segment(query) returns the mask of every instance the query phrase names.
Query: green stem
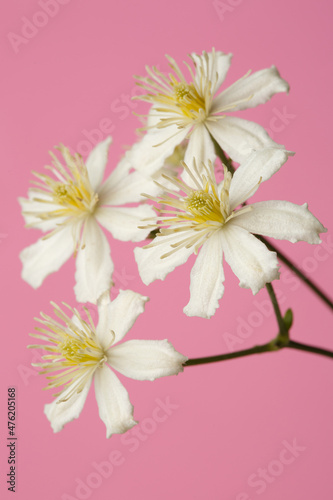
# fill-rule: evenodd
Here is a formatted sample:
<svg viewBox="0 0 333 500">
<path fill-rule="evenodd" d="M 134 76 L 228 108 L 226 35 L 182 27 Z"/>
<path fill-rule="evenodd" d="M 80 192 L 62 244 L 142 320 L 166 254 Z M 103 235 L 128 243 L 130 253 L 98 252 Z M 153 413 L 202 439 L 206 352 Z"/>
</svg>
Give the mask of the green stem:
<svg viewBox="0 0 333 500">
<path fill-rule="evenodd" d="M 264 345 L 255 346 L 252 348 L 243 350 L 231 353 L 218 355 L 214 356 L 190 359 L 185 363 L 185 366 L 191 366 L 216 362 L 220 361 L 224 361 L 236 358 L 247 356 L 252 354 L 256 354 L 266 352 L 270 350 L 268 343 Z"/>
<path fill-rule="evenodd" d="M 298 277 L 315 293 L 333 310 L 333 303 L 325 292 L 306 276 L 303 273 L 298 267 L 289 260 L 287 256 L 280 251 L 265 238 L 259 235 L 255 236 L 260 240 L 266 245 L 269 250 L 276 252 L 279 259 L 281 261 L 291 269 L 296 275 Z"/>
<path fill-rule="evenodd" d="M 199 358 L 189 359 L 185 364 L 185 366 L 191 366 L 205 364 L 248 356 L 249 355 L 275 351 L 285 348 L 297 349 L 333 358 L 333 352 L 324 349 L 290 340 L 289 335 L 289 330 L 292 324 L 292 313 L 289 309 L 283 319 L 280 309 L 273 287 L 271 283 L 267 283 L 266 288 L 273 305 L 274 310 L 279 328 L 279 333 L 273 340 L 265 344 L 255 346 L 251 348 L 231 353 Z"/>
<path fill-rule="evenodd" d="M 302 350 L 304 351 L 322 355 L 333 358 L 333 352 L 324 349 L 309 345 L 297 342 L 290 340 L 287 346 L 285 346 L 293 349 Z"/>
<path fill-rule="evenodd" d="M 262 236 L 256 235 L 256 237 L 266 244 L 269 250 L 276 252 L 278 258 L 293 272 L 322 300 L 333 310 L 333 302 L 323 290 L 315 284 L 312 280 L 305 276 L 301 269 L 294 264 L 286 255 L 281 252 L 271 243 L 267 239 Z M 223 150 L 212 136 L 210 134 L 210 137 L 214 145 L 215 152 L 217 156 L 233 175 L 235 171 L 233 164 L 232 159 L 226 156 Z"/>
<path fill-rule="evenodd" d="M 227 157 L 224 152 L 223 150 L 214 138 L 210 134 L 210 137 L 214 145 L 215 152 L 217 157 L 221 159 L 222 163 L 226 166 L 231 173 L 232 174 L 234 174 L 235 170 L 234 166 L 233 165 L 232 159 Z"/>
<path fill-rule="evenodd" d="M 207 357 L 189 359 L 185 364 L 184 367 L 211 363 L 248 356 L 248 355 L 257 354 L 265 352 L 271 352 L 283 349 L 288 348 L 294 349 L 321 355 L 328 357 L 333 358 L 333 352 L 328 350 L 290 340 L 287 345 L 276 346 L 276 348 L 272 348 L 273 344 L 269 343 L 261 345 L 256 346 L 252 348 L 231 353 Z"/>
<path fill-rule="evenodd" d="M 272 303 L 277 320 L 278 325 L 279 329 L 279 333 L 277 339 L 275 340 L 279 343 L 281 342 L 284 344 L 288 344 L 289 340 L 289 333 L 283 318 L 281 314 L 280 308 L 274 291 L 273 287 L 271 283 L 266 283 L 266 288 L 267 290 Z"/>
</svg>

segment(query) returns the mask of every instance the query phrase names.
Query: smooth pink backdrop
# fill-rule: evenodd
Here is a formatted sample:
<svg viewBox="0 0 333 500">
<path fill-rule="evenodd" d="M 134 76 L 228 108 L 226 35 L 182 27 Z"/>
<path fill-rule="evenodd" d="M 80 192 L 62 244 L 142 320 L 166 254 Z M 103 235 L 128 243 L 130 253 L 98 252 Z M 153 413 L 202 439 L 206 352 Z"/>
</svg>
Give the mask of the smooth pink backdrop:
<svg viewBox="0 0 333 500">
<path fill-rule="evenodd" d="M 182 61 L 189 52 L 216 49 L 235 54 L 227 85 L 250 70 L 258 70 L 275 64 L 291 86 L 290 95 L 279 94 L 264 106 L 241 114 L 270 129 L 274 139 L 297 153 L 272 180 L 260 187 L 255 199 L 285 199 L 298 203 L 306 203 L 326 227 L 331 228 L 332 172 L 331 120 L 333 75 L 329 49 L 332 45 L 332 3 L 328 0 L 267 0 L 183 1 L 153 2 L 61 0 L 45 2 L 47 14 L 40 14 L 43 0 L 1 3 L 1 122 L 3 182 L 1 191 L 0 252 L 2 268 L 2 328 L 0 412 L 1 448 L 0 498 L 13 498 L 6 485 L 7 463 L 7 387 L 17 387 L 17 500 L 122 499 L 275 500 L 333 499 L 332 466 L 332 389 L 333 361 L 293 350 L 185 369 L 184 374 L 150 383 L 121 378 L 130 394 L 140 429 L 106 440 L 104 425 L 99 419 L 93 390 L 79 419 L 67 425 L 61 433 L 54 435 L 42 409 L 52 399 L 51 394 L 42 390 L 47 381 L 29 365 L 38 358 L 26 348 L 40 311 L 51 313 L 50 300 L 75 304 L 73 259 L 35 291 L 20 278 L 19 252 L 41 235 L 37 230 L 25 230 L 17 198 L 26 195 L 33 169 L 40 171 L 49 162 L 48 149 L 61 142 L 85 154 L 94 139 L 89 133 L 109 127 L 114 139 L 107 174 L 120 160 L 124 145 L 132 145 L 139 122 L 131 111 L 144 112 L 147 108 L 128 99 L 135 91 L 132 74 L 144 74 L 144 66 L 156 64 L 166 71 L 165 52 Z M 152 298 L 127 338 L 168 338 L 179 351 L 190 357 L 210 355 L 248 347 L 272 338 L 277 328 L 272 313 L 265 317 L 266 290 L 253 297 L 249 290 L 242 289 L 226 265 L 226 293 L 213 320 L 188 318 L 181 311 L 189 296 L 189 275 L 193 259 L 166 279 L 145 287 L 138 276 L 132 245 L 109 239 L 116 270 L 116 288 L 130 288 Z M 332 323 L 330 310 L 282 266 L 282 278 L 276 285 L 283 310 L 292 306 L 296 320 L 291 333 L 294 339 L 333 349 Z M 306 244 L 277 243 L 322 287 L 332 294 L 332 236 L 327 232 L 321 252 Z M 34 32 L 25 27 L 24 41 L 8 33 L 21 36 L 28 19 L 40 25 Z M 269 469 L 269 479 L 258 481 L 260 469 Z M 295 442 L 299 448 L 293 454 L 285 450 Z M 168 401 L 173 406 L 159 410 Z M 228 338 L 239 342 L 230 345 Z"/>
</svg>

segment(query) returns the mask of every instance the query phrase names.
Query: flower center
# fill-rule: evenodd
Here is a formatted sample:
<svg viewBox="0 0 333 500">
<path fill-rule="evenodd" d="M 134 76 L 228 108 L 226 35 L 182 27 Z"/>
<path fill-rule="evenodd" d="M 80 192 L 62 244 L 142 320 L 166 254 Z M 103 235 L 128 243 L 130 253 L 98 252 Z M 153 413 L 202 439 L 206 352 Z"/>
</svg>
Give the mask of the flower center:
<svg viewBox="0 0 333 500">
<path fill-rule="evenodd" d="M 75 317 L 75 322 L 67 315 L 56 304 L 52 303 L 56 316 L 64 322 L 64 326 L 41 312 L 42 319 L 37 319 L 43 326 L 42 328 L 36 327 L 37 333 L 30 335 L 36 338 L 50 342 L 46 344 L 28 346 L 45 350 L 47 354 L 43 356 L 43 362 L 36 364 L 43 369 L 41 373 L 47 373 L 49 382 L 47 388 L 55 389 L 64 386 L 54 397 L 67 392 L 58 402 L 66 401 L 75 394 L 81 392 L 85 385 L 92 377 L 96 369 L 102 367 L 107 360 L 106 352 L 114 340 L 114 335 L 111 331 L 110 344 L 103 348 L 98 339 L 93 321 L 88 310 L 84 308 L 87 315 L 88 321 L 83 320 L 77 311 L 67 306 Z"/>
<path fill-rule="evenodd" d="M 76 153 L 73 157 L 67 148 L 62 145 L 58 147 L 66 163 L 67 169 L 63 166 L 55 156 L 51 153 L 53 160 L 53 165 L 46 168 L 54 174 L 55 178 L 34 172 L 35 176 L 43 183 L 36 183 L 39 189 L 35 189 L 37 194 L 34 200 L 45 204 L 45 211 L 39 213 L 39 217 L 43 220 L 61 217 L 75 217 L 75 218 L 93 213 L 98 202 L 98 195 L 92 189 L 89 178 L 87 169 L 80 155 Z M 47 210 L 49 202 L 51 202 L 61 207 L 56 210 Z M 48 196 L 39 198 L 37 193 L 42 193 Z"/>
<path fill-rule="evenodd" d="M 139 76 L 135 77 L 138 85 L 148 92 L 135 98 L 151 103 L 159 113 L 160 119 L 156 125 L 157 128 L 163 128 L 172 125 L 176 125 L 181 128 L 191 125 L 195 122 L 202 122 L 206 120 L 209 114 L 213 98 L 213 94 L 212 90 L 213 86 L 210 76 L 200 69 L 199 74 L 195 76 L 190 66 L 185 63 L 191 75 L 192 81 L 188 84 L 185 77 L 174 59 L 166 55 L 173 73 L 165 74 L 161 72 L 155 67 L 152 68 L 146 67 L 148 76 L 144 77 Z"/>
<path fill-rule="evenodd" d="M 181 180 L 164 175 L 164 178 L 176 186 L 179 191 L 169 191 L 165 187 L 165 193 L 159 197 L 145 196 L 162 205 L 157 211 L 156 225 L 159 229 L 159 234 L 155 241 L 142 248 L 150 248 L 163 243 L 163 237 L 173 235 L 173 241 L 170 245 L 170 250 L 161 256 L 161 260 L 166 258 L 182 248 L 193 248 L 196 254 L 202 244 L 232 218 L 234 213 L 230 211 L 229 192 L 232 176 L 224 165 L 224 179 L 221 187 L 217 185 L 212 162 L 208 162 L 208 165 L 203 165 L 203 173 L 200 174 L 195 164 L 192 172 L 183 161 L 183 167 L 198 189 L 194 189 Z M 150 225 L 145 228 L 151 228 L 155 225 Z"/>
<path fill-rule="evenodd" d="M 221 212 L 219 199 L 212 194 L 204 190 L 197 190 L 199 191 L 194 191 L 186 198 L 185 203 L 187 210 L 195 217 L 195 221 L 199 223 L 205 223 L 211 221 L 220 222 L 222 225 L 225 221 L 225 220 Z"/>
<path fill-rule="evenodd" d="M 190 90 L 190 85 L 183 83 L 179 83 L 174 87 L 174 91 L 175 95 L 177 101 L 180 102 L 189 95 L 191 88 Z"/>
<path fill-rule="evenodd" d="M 174 92 L 174 98 L 177 104 L 184 116 L 192 120 L 196 120 L 199 116 L 200 110 L 205 110 L 205 101 L 199 94 L 195 88 L 193 84 L 189 84 L 182 82 L 174 84 L 172 81 Z"/>
<path fill-rule="evenodd" d="M 94 210 L 98 201 L 98 195 L 92 191 L 90 184 L 85 183 L 83 179 L 79 179 L 78 182 L 70 180 L 66 183 L 57 183 L 54 185 L 52 195 L 55 202 L 56 203 L 64 207 L 64 211 L 66 211 L 68 215 L 72 215 L 86 212 L 93 213 Z"/>
<path fill-rule="evenodd" d="M 103 365 L 106 358 L 105 354 L 101 348 L 93 339 L 89 338 L 81 339 L 77 339 L 68 337 L 58 345 L 59 351 L 68 362 L 73 366 L 78 365 L 84 363 L 84 364 Z"/>
</svg>

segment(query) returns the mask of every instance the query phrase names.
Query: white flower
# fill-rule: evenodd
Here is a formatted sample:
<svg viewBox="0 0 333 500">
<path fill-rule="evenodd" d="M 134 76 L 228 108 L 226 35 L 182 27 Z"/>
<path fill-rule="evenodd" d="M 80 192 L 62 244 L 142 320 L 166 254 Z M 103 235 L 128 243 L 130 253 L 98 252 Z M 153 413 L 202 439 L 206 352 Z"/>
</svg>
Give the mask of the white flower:
<svg viewBox="0 0 333 500">
<path fill-rule="evenodd" d="M 209 53 L 204 52 L 201 56 L 194 53 L 190 56 L 195 66 L 195 74 L 187 63 L 185 63 L 191 75 L 192 80 L 189 84 L 173 58 L 166 56 L 174 74 L 165 75 L 156 68 L 146 67 L 148 77 L 136 77 L 140 86 L 149 93 L 136 97 L 153 105 L 148 115 L 147 132 L 141 141 L 134 145 L 127 155 L 132 166 L 139 170 L 152 173 L 162 165 L 165 158 L 170 155 L 174 148 L 189 136 L 189 141 L 184 162 L 191 168 L 194 156 L 199 170 L 203 162 L 214 161 L 215 155 L 212 136 L 224 151 L 236 162 L 243 163 L 252 151 L 269 147 L 284 148 L 272 140 L 264 129 L 256 123 L 236 117 L 226 116 L 226 112 L 243 110 L 267 102 L 274 94 L 289 91 L 288 83 L 281 78 L 275 66 L 255 72 L 249 77 L 249 73 L 216 96 L 225 78 L 231 62 L 232 55 L 213 50 Z"/>
<path fill-rule="evenodd" d="M 321 243 L 318 234 L 327 230 L 322 225 L 308 210 L 306 204 L 300 206 L 286 201 L 272 201 L 260 202 L 245 206 L 240 206 L 255 193 L 260 183 L 270 178 L 287 159 L 287 152 L 277 149 L 269 149 L 252 153 L 248 160 L 238 168 L 233 176 L 225 169 L 224 180 L 219 187 L 216 182 L 212 164 L 203 167 L 203 173 L 199 173 L 195 166 L 193 172 L 184 164 L 187 173 L 191 178 L 195 188 L 188 187 L 183 181 L 169 178 L 181 191 L 174 191 L 157 198 L 146 196 L 168 208 L 157 211 L 156 225 L 152 224 L 149 229 L 160 227 L 160 233 L 153 242 L 145 247 L 135 249 L 135 255 L 141 277 L 146 286 L 156 279 L 164 280 L 167 274 L 186 261 L 192 253 L 196 253 L 202 247 L 191 272 L 190 300 L 183 312 L 190 316 L 212 317 L 224 292 L 223 256 L 240 282 L 240 286 L 251 289 L 254 295 L 266 284 L 279 277 L 277 256 L 275 252 L 268 251 L 265 245 L 251 233 L 268 236 L 293 242 L 302 240 L 311 243 Z"/>
<path fill-rule="evenodd" d="M 129 173 L 131 167 L 126 158 L 122 160 L 104 183 L 102 181 L 112 138 L 108 138 L 96 146 L 90 154 L 85 164 L 79 154 L 72 156 L 67 148 L 61 145 L 59 149 L 66 164 L 65 168 L 52 153 L 53 165 L 45 168 L 51 171 L 54 177 L 37 173 L 33 173 L 38 179 L 36 187 L 29 189 L 29 199 L 19 198 L 27 226 L 39 228 L 47 234 L 31 246 L 24 249 L 20 255 L 23 265 L 22 278 L 34 288 L 39 287 L 47 275 L 58 270 L 73 253 L 76 258 L 76 282 L 75 289 L 76 297 L 79 302 L 95 302 L 104 291 L 110 288 L 112 274 L 114 266 L 111 259 L 109 243 L 98 223 L 111 232 L 113 237 L 122 241 L 143 241 L 148 232 L 137 228 L 139 220 L 154 213 L 146 203 L 135 207 L 122 207 L 118 205 L 142 201 L 141 193 L 149 182 L 138 172 Z"/>
<path fill-rule="evenodd" d="M 47 388 L 55 389 L 62 388 L 52 403 L 45 405 L 45 413 L 55 433 L 60 431 L 65 424 L 80 416 L 93 378 L 95 383 L 95 392 L 100 417 L 106 426 L 108 439 L 113 433 L 124 433 L 137 423 L 133 417 L 133 409 L 126 390 L 110 367 L 122 374 L 136 380 L 153 380 L 164 376 L 175 375 L 182 371 L 187 358 L 177 352 L 167 340 L 131 340 L 117 345 L 131 328 L 139 315 L 144 311 L 145 302 L 150 299 L 127 289 L 120 292 L 117 298 L 111 302 L 108 291 L 98 299 L 99 322 L 96 328 L 88 311 L 85 307 L 88 321 L 83 320 L 77 310 L 66 305 L 74 315 L 71 320 L 57 305 L 53 303 L 55 315 L 66 324 L 64 325 L 41 312 L 42 319 L 37 319 L 43 326 L 35 328 L 39 333 L 30 335 L 50 343 L 28 346 L 32 348 L 45 349 L 48 354 L 43 356 L 44 362 L 34 365 L 42 368 L 41 373 L 48 375 L 49 383 Z"/>
</svg>

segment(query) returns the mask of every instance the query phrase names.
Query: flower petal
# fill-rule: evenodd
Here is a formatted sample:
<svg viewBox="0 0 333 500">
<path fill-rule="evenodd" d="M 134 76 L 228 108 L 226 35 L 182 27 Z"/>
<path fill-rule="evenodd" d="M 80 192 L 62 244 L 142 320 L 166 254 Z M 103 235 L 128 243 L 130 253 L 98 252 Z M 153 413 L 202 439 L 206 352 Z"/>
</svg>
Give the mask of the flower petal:
<svg viewBox="0 0 333 500">
<path fill-rule="evenodd" d="M 86 165 L 88 172 L 89 179 L 93 190 L 96 191 L 102 182 L 104 174 L 105 169 L 108 159 L 109 148 L 112 141 L 112 137 L 108 137 L 96 145 L 89 155 L 86 161 Z"/>
<path fill-rule="evenodd" d="M 178 266 L 184 264 L 192 253 L 194 252 L 194 247 L 186 248 L 184 247 L 179 249 L 172 254 L 164 258 L 161 257 L 172 250 L 171 244 L 179 242 L 181 236 L 177 235 L 163 236 L 157 236 L 154 240 L 154 246 L 149 248 L 135 248 L 134 253 L 140 276 L 144 284 L 148 285 L 156 279 L 164 280 L 166 276 Z"/>
<path fill-rule="evenodd" d="M 111 330 L 114 332 L 115 336 L 114 343 L 119 342 L 127 333 L 131 329 L 139 315 L 143 313 L 145 308 L 145 303 L 150 299 L 130 290 L 120 290 L 116 299 L 111 302 L 110 299 L 109 293 L 103 294 L 99 299 L 98 304 L 99 320 L 96 332 L 101 343 L 105 348 L 108 341 L 108 335 Z"/>
<path fill-rule="evenodd" d="M 190 301 L 184 309 L 184 313 L 189 316 L 197 316 L 205 318 L 209 318 L 214 315 L 216 310 L 219 306 L 218 301 L 223 296 L 224 288 L 223 284 L 224 280 L 223 263 L 222 264 L 223 254 L 221 240 L 221 231 L 216 231 L 204 244 L 201 249 L 191 272 L 190 297 Z"/>
<path fill-rule="evenodd" d="M 195 159 L 195 161 L 200 173 L 202 170 L 202 163 L 206 164 L 209 160 L 214 163 L 216 156 L 214 148 L 213 142 L 206 128 L 203 124 L 198 124 L 193 130 L 190 136 L 189 142 L 186 151 L 184 160 L 187 165 L 190 169 L 193 169 L 193 163 Z M 182 176 L 183 180 L 190 186 L 194 187 L 192 180 L 184 169 Z"/>
<path fill-rule="evenodd" d="M 89 302 L 96 303 L 97 299 L 104 291 L 109 289 L 111 285 L 111 278 L 114 267 L 110 254 L 110 248 L 107 240 L 101 229 L 93 217 L 89 217 L 86 221 L 84 231 L 85 245 L 84 249 L 80 248 L 76 260 L 76 274 L 75 272 L 76 284 L 74 288 L 76 296 L 77 302 Z"/>
<path fill-rule="evenodd" d="M 265 129 L 256 123 L 235 117 L 225 116 L 224 118 L 215 122 L 207 120 L 206 125 L 208 130 L 224 151 L 236 162 L 241 163 L 246 160 L 253 150 L 258 150 L 266 148 L 284 148 L 271 139 Z"/>
<path fill-rule="evenodd" d="M 100 206 L 105 205 L 123 205 L 129 203 L 136 203 L 144 200 L 141 194 L 144 192 L 153 195 L 158 194 L 158 189 L 152 178 L 144 175 L 142 173 L 135 171 L 130 173 L 132 166 L 125 156 L 119 163 L 116 168 L 100 188 L 98 192 Z"/>
<path fill-rule="evenodd" d="M 245 230 L 232 224 L 235 219 L 231 219 L 223 228 L 221 235 L 223 249 L 226 260 L 234 273 L 240 280 L 239 286 L 243 288 L 250 288 L 255 295 L 267 283 L 279 278 L 278 265 L 277 257 L 275 252 L 270 252 L 263 243 Z"/>
<path fill-rule="evenodd" d="M 212 87 L 211 91 L 213 96 L 224 80 L 231 64 L 232 54 L 228 54 L 218 51 L 213 50 L 212 52 L 205 52 L 201 55 L 193 53 L 191 55 L 196 67 L 195 81 L 199 88 L 201 88 L 200 82 L 203 74 L 203 80 L 209 79 L 212 83 Z"/>
<path fill-rule="evenodd" d="M 172 154 L 175 147 L 181 143 L 185 138 L 191 127 L 189 126 L 181 129 L 174 125 L 170 125 L 162 128 L 152 127 L 140 141 L 133 145 L 131 149 L 127 152 L 126 157 L 132 166 L 134 168 L 139 171 L 144 175 L 153 175 L 157 170 L 163 166 L 164 160 Z M 159 113 L 153 108 L 154 112 L 153 120 L 158 123 L 160 117 L 165 119 L 165 114 Z"/>
<path fill-rule="evenodd" d="M 115 374 L 106 366 L 95 371 L 95 393 L 99 411 L 99 416 L 106 426 L 106 437 L 108 438 L 115 433 L 120 434 L 125 432 L 132 428 L 137 423 L 133 417 L 133 407 L 129 399 L 128 393 Z"/>
<path fill-rule="evenodd" d="M 49 219 L 44 220 L 40 218 L 40 215 L 46 212 L 55 211 L 63 208 L 58 205 L 49 203 L 52 200 L 50 196 L 46 196 L 42 193 L 38 193 L 29 190 L 28 195 L 28 199 L 20 197 L 18 200 L 21 206 L 22 210 L 22 214 L 26 224 L 33 226 L 39 229 L 44 232 L 50 231 L 54 229 L 59 225 L 65 221 L 65 217 L 60 217 Z M 35 198 L 44 199 L 48 201 L 48 203 L 44 203 L 41 201 L 36 201 Z"/>
<path fill-rule="evenodd" d="M 50 237 L 44 240 L 40 239 L 34 244 L 24 249 L 19 255 L 23 265 L 22 274 L 22 278 L 34 288 L 38 288 L 49 274 L 59 270 L 62 265 L 70 258 L 74 251 L 74 240 L 73 240 L 70 226 L 66 226 Z"/>
<path fill-rule="evenodd" d="M 133 241 L 135 242 L 144 240 L 149 233 L 151 229 L 142 229 L 137 226 L 143 226 L 148 223 L 143 222 L 143 219 L 154 217 L 156 215 L 153 209 L 150 205 L 144 204 L 136 207 L 100 207 L 95 213 L 96 218 L 101 225 L 111 233 L 114 238 L 123 241 Z"/>
<path fill-rule="evenodd" d="M 240 215 L 233 220 L 233 224 L 243 228 L 252 233 L 268 236 L 277 239 L 285 239 L 293 243 L 300 241 L 305 241 L 311 244 L 315 244 L 320 243 L 319 233 L 327 231 L 308 209 L 308 204 L 299 205 L 286 201 L 265 201 L 249 205 L 252 210 Z"/>
<path fill-rule="evenodd" d="M 58 403 L 59 400 L 65 397 L 67 393 L 71 391 L 72 387 L 70 386 L 59 396 L 51 403 L 45 405 L 44 412 L 51 424 L 52 428 L 55 433 L 61 431 L 65 424 L 79 417 L 80 414 L 83 408 L 91 385 L 92 377 L 84 385 L 82 392 L 73 394 L 67 401 Z"/>
<path fill-rule="evenodd" d="M 116 370 L 126 376 L 136 380 L 148 380 L 152 381 L 163 376 L 177 375 L 178 373 L 183 371 L 183 364 L 189 359 L 176 351 L 170 342 L 166 340 L 131 340 L 123 343 L 111 348 L 108 352 L 108 363 Z"/>
<path fill-rule="evenodd" d="M 245 201 L 253 195 L 257 190 L 260 183 L 267 180 L 275 173 L 276 173 L 287 160 L 290 152 L 280 149 L 268 149 L 253 152 L 250 156 L 234 173 L 231 183 L 229 196 L 230 204 L 230 210 L 234 210 L 237 206 Z"/>
<path fill-rule="evenodd" d="M 289 86 L 287 82 L 281 78 L 276 66 L 271 67 L 256 72 L 245 78 L 241 78 L 215 98 L 213 104 L 211 111 L 213 113 L 223 112 L 223 110 L 236 111 L 255 107 L 268 101 L 276 93 L 289 91 Z"/>
</svg>

